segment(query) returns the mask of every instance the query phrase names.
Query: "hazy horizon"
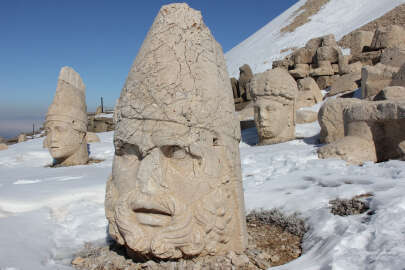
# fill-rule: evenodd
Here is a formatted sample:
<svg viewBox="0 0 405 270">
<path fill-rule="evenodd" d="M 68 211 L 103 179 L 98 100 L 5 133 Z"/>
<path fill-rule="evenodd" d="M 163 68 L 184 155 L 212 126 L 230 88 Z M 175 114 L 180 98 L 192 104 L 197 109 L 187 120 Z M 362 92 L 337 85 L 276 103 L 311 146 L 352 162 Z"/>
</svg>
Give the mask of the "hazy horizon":
<svg viewBox="0 0 405 270">
<path fill-rule="evenodd" d="M 32 123 L 40 125 L 53 98 L 57 83 L 58 74 L 62 66 L 71 66 L 80 74 L 86 86 L 86 98 L 88 111 L 94 111 L 100 103 L 100 97 L 103 96 L 105 105 L 113 108 L 120 93 L 131 65 L 151 25 L 161 6 L 175 1 L 158 0 L 145 2 L 131 1 L 122 1 L 116 2 L 104 0 L 96 1 L 62 1 L 40 0 L 36 1 L 8 0 L 0 2 L 0 34 L 2 38 L 0 45 L 0 89 L 2 96 L 0 103 L 0 137 L 14 137 L 22 132 L 32 132 Z M 196 0 L 186 2 L 193 8 L 201 11 L 205 23 L 226 52 L 247 38 L 296 2 L 298 0 L 278 1 L 269 1 L 253 0 L 248 3 L 242 0 L 226 1 L 212 1 Z"/>
</svg>

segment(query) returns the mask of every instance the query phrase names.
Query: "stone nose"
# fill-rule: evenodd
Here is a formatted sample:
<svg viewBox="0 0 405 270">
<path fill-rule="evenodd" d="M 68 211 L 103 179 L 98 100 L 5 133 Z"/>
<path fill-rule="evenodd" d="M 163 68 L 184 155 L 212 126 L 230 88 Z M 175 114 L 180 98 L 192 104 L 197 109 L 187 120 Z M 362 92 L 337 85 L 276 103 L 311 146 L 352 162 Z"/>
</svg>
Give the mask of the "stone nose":
<svg viewBox="0 0 405 270">
<path fill-rule="evenodd" d="M 161 153 L 159 149 L 154 149 L 149 155 L 142 160 L 138 171 L 136 179 L 137 183 L 137 187 L 139 191 L 145 194 L 153 195 L 161 192 L 164 186 L 165 178 L 163 159 L 161 157 Z"/>
</svg>

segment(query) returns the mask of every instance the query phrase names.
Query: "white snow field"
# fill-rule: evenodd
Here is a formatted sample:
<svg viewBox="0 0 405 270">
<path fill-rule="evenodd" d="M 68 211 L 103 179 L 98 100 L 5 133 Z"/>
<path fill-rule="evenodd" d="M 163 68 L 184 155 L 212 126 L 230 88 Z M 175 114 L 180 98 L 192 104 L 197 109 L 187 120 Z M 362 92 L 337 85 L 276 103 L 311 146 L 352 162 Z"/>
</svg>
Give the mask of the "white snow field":
<svg viewBox="0 0 405 270">
<path fill-rule="evenodd" d="M 278 208 L 286 214 L 299 213 L 309 227 L 303 242 L 303 255 L 296 260 L 274 269 L 332 270 L 345 269 L 405 269 L 405 161 L 393 161 L 377 164 L 370 163 L 363 166 L 351 166 L 340 160 L 318 160 L 315 150 L 320 146 L 315 144 L 319 126 L 315 122 L 306 129 L 302 124 L 297 127 L 304 139 L 268 146 L 249 146 L 257 141 L 255 128 L 244 130 L 240 148 L 246 206 L 246 210 Z M 46 149 L 42 148 L 42 138 L 10 146 L 8 150 L 0 152 L 0 270 L 72 269 L 69 264 L 73 255 L 87 242 L 103 243 L 107 237 L 103 203 L 106 181 L 111 171 L 113 152 L 113 132 L 99 133 L 102 142 L 90 144 L 91 157 L 106 160 L 98 164 L 60 168 L 44 167 L 52 162 Z M 366 193 L 374 194 L 369 199 L 373 215 L 364 214 L 344 217 L 331 215 L 328 201 L 337 198 L 347 198 Z"/>
<path fill-rule="evenodd" d="M 227 63 L 228 71 L 231 77 L 239 78 L 239 67 L 245 64 L 249 64 L 252 69 L 253 73 L 262 72 L 272 67 L 272 62 L 288 55 L 291 51 L 281 53 L 280 50 L 296 47 L 302 47 L 309 39 L 328 34 L 335 34 L 337 40 L 361 26 L 383 15 L 397 6 L 405 2 L 405 0 L 331 0 L 316 14 L 311 17 L 309 22 L 297 28 L 294 32 L 288 33 L 281 33 L 280 30 L 291 22 L 297 14 L 293 15 L 301 6 L 305 4 L 306 0 L 301 0 L 238 45 L 227 52 L 225 56 Z"/>
</svg>

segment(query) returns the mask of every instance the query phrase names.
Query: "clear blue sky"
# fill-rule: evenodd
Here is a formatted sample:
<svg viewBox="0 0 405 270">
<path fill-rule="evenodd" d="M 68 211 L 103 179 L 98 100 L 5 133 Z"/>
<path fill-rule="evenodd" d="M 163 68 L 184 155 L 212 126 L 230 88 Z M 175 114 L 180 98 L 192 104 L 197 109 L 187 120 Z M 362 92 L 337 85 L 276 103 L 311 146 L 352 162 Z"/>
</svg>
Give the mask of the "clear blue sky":
<svg viewBox="0 0 405 270">
<path fill-rule="evenodd" d="M 0 136 L 12 136 L 24 130 L 30 131 L 33 122 L 39 124 L 45 116 L 47 108 L 52 101 L 56 87 L 58 73 L 61 67 L 66 65 L 71 66 L 80 74 L 86 85 L 86 91 L 88 111 L 94 111 L 99 104 L 100 96 L 104 96 L 106 106 L 113 107 L 118 97 L 131 65 L 161 5 L 177 1 L 147 0 L 108 1 L 101 0 L 0 0 Z M 249 1 L 235 0 L 192 0 L 186 2 L 193 8 L 201 11 L 205 22 L 225 52 L 229 50 L 251 35 L 297 1 L 293 0 L 278 1 L 274 0 L 253 0 Z"/>
</svg>

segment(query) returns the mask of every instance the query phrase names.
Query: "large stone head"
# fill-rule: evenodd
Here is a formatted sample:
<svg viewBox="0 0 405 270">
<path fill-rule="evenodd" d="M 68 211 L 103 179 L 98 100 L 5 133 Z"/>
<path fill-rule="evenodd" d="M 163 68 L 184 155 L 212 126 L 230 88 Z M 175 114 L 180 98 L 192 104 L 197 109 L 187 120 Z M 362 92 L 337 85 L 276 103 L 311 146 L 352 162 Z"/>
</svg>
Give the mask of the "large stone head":
<svg viewBox="0 0 405 270">
<path fill-rule="evenodd" d="M 244 220 L 244 206 L 241 182 L 239 151 L 240 130 L 233 105 L 233 100 L 222 50 L 203 22 L 200 12 L 193 10 L 186 4 L 170 4 L 161 8 L 132 66 L 115 111 L 116 128 L 114 137 L 115 153 L 112 177 L 107 184 L 106 207 L 110 235 L 130 251 L 148 256 L 170 259 L 211 253 L 215 254 L 231 250 L 244 250 L 246 243 L 246 232 Z"/>
<path fill-rule="evenodd" d="M 87 127 L 87 118 L 85 98 L 85 87 L 78 73 L 69 67 L 63 67 L 60 72 L 55 96 L 53 102 L 50 106 L 47 113 L 45 126 L 47 135 L 44 143 L 52 156 L 58 164 L 67 165 L 85 164 L 88 160 L 87 144 L 85 138 Z"/>
<path fill-rule="evenodd" d="M 254 100 L 254 117 L 259 136 L 260 143 L 265 144 L 279 143 L 294 138 L 295 132 L 295 102 L 298 91 L 297 83 L 285 69 L 279 68 L 275 68 L 255 75 L 251 81 L 249 86 Z"/>
</svg>

